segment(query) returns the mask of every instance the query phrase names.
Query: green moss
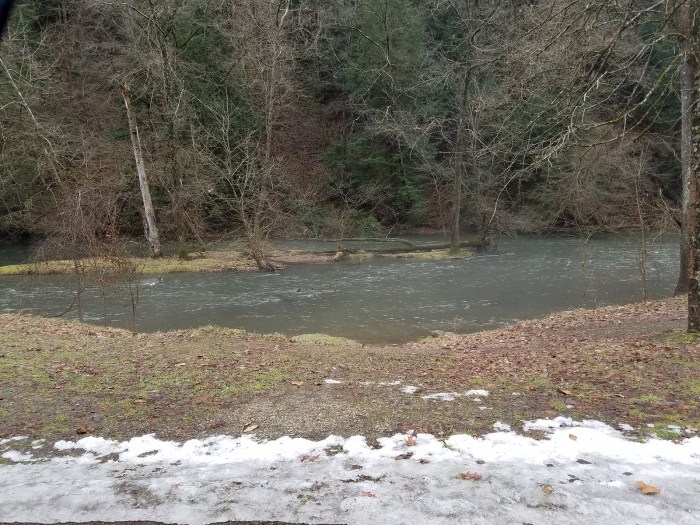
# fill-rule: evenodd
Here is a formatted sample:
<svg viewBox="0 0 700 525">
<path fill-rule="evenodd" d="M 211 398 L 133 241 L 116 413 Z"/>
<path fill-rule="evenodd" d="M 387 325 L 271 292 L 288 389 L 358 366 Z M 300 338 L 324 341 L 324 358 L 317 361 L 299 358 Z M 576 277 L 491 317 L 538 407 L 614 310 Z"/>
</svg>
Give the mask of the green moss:
<svg viewBox="0 0 700 525">
<path fill-rule="evenodd" d="M 664 399 L 659 396 L 651 394 L 647 394 L 630 400 L 633 402 L 644 403 L 659 403 L 664 401 Z"/>
<path fill-rule="evenodd" d="M 554 402 L 550 403 L 550 405 L 553 409 L 557 411 L 562 412 L 566 411 L 568 408 L 566 404 L 567 403 L 560 402 L 556 401 L 558 402 Z"/>
<path fill-rule="evenodd" d="M 34 265 L 26 264 L 18 264 L 16 265 L 8 265 L 0 266 L 0 275 L 4 275 L 8 276 L 13 275 L 27 275 L 33 273 L 31 269 L 36 269 Z"/>
<path fill-rule="evenodd" d="M 238 382 L 223 385 L 219 388 L 218 395 L 221 397 L 229 397 L 241 394 L 247 394 L 270 390 L 285 381 L 292 379 L 288 370 L 274 367 L 255 373 Z"/>
<path fill-rule="evenodd" d="M 678 365 L 684 367 L 691 368 L 696 367 L 700 367 L 700 361 L 696 360 L 697 361 L 689 361 L 681 359 L 674 359 L 670 361 L 673 364 Z"/>
<path fill-rule="evenodd" d="M 700 396 L 700 380 L 688 380 L 680 384 L 680 390 L 689 393 L 693 395 Z"/>
<path fill-rule="evenodd" d="M 545 388 L 549 388 L 553 386 L 553 384 L 549 378 L 542 376 L 529 375 L 525 377 L 525 381 L 530 385 L 536 387 Z"/>
<path fill-rule="evenodd" d="M 644 411 L 638 408 L 633 408 L 629 410 L 628 409 L 627 415 L 632 418 L 639 420 L 644 420 L 648 418 L 648 414 Z"/>
<path fill-rule="evenodd" d="M 668 335 L 665 340 L 669 342 L 691 343 L 700 342 L 700 334 L 696 333 L 690 333 L 681 329 L 680 331 L 675 331 Z"/>
</svg>

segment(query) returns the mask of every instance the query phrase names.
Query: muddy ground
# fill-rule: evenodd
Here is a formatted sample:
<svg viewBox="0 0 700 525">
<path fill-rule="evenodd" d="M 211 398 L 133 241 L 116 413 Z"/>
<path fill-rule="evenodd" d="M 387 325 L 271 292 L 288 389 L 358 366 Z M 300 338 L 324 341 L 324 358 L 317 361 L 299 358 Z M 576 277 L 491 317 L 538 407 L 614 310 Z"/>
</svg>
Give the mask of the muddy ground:
<svg viewBox="0 0 700 525">
<path fill-rule="evenodd" d="M 133 334 L 126 331 L 18 314 L 0 314 L 0 438 L 24 435 L 50 442 L 93 434 L 116 439 L 151 433 L 163 439 L 181 440 L 219 434 L 240 435 L 247 424 L 257 425 L 256 434 L 266 439 L 288 435 L 319 439 L 331 434 L 376 437 L 413 429 L 438 435 L 489 432 L 497 420 L 516 427 L 526 420 L 559 415 L 633 425 L 636 434 L 657 433 L 661 438 L 678 439 L 666 426 L 676 425 L 692 434 L 700 425 L 700 342 L 684 333 L 685 300 L 673 299 L 625 306 L 567 312 L 497 330 L 462 336 L 450 335 L 403 345 L 365 346 L 350 341 L 319 336 L 295 339 L 212 328 L 154 334 Z M 474 389 L 488 390 L 488 397 L 460 396 L 451 401 L 422 398 L 427 394 L 461 392 Z M 403 392 L 405 386 L 417 387 L 414 393 Z"/>
</svg>

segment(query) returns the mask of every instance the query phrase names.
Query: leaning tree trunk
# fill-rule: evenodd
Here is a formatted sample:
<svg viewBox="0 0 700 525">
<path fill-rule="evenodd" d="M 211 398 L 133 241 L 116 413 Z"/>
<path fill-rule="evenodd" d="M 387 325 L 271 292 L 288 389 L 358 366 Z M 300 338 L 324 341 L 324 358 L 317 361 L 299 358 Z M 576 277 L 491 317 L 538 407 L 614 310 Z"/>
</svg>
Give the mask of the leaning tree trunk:
<svg viewBox="0 0 700 525">
<path fill-rule="evenodd" d="M 688 206 L 688 233 L 691 242 L 689 264 L 688 321 L 688 332 L 700 333 L 700 196 L 697 192 L 700 188 L 700 69 L 698 65 L 698 55 L 700 55 L 700 40 L 697 33 L 696 21 L 687 33 L 691 40 L 691 51 L 688 55 L 688 65 L 692 73 L 693 86 L 689 103 L 691 108 L 691 137 L 690 170 L 689 174 L 691 181 Z M 700 5 L 700 0 L 693 0 L 691 4 L 695 13 Z"/>
<path fill-rule="evenodd" d="M 149 186 L 146 174 L 140 138 L 136 120 L 131 107 L 131 93 L 127 85 L 123 84 L 121 88 L 127 114 L 131 138 L 144 208 L 145 219 L 144 224 L 145 236 L 154 257 L 161 257 L 162 253 Z"/>
<path fill-rule="evenodd" d="M 688 227 L 690 194 L 695 192 L 694 186 L 695 182 L 691 175 L 692 165 L 691 161 L 692 149 L 692 108 L 694 73 L 691 36 L 692 27 L 690 6 L 686 4 L 679 9 L 677 16 L 677 26 L 681 39 L 679 45 L 680 51 L 683 55 L 683 62 L 680 73 L 681 115 L 681 178 L 682 192 L 681 215 L 680 264 L 679 278 L 674 295 L 686 294 L 689 289 L 689 264 L 691 244 L 691 235 Z"/>
</svg>

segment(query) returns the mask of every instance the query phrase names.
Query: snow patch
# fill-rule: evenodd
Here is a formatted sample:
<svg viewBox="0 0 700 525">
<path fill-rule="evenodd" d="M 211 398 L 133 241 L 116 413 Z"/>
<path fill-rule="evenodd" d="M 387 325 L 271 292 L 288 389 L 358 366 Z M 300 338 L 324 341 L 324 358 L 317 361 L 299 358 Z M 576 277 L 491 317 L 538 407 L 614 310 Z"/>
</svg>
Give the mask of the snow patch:
<svg viewBox="0 0 700 525">
<path fill-rule="evenodd" d="M 428 394 L 420 397 L 423 399 L 429 400 L 434 399 L 438 399 L 444 401 L 454 401 L 459 394 L 455 393 L 434 393 L 432 394 Z"/>
<path fill-rule="evenodd" d="M 329 379 L 324 379 L 324 383 L 327 384 L 341 384 L 344 382 L 342 381 L 333 379 L 327 378 Z"/>
<path fill-rule="evenodd" d="M 401 392 L 408 394 L 412 394 L 416 393 L 419 389 L 419 388 L 415 386 L 407 385 L 408 386 L 404 386 L 401 390 Z"/>
<path fill-rule="evenodd" d="M 16 437 L 7 438 L 3 439 L 0 439 L 0 446 L 4 445 L 8 443 L 25 440 L 29 439 L 28 437 L 24 436 L 18 436 Z"/>
<path fill-rule="evenodd" d="M 473 390 L 470 390 L 463 393 L 464 396 L 489 396 L 489 392 L 485 390 L 482 390 L 477 389 Z"/>
<path fill-rule="evenodd" d="M 4 522 L 128 521 L 149 520 L 197 525 L 233 520 L 396 525 L 407 523 L 445 525 L 455 524 L 455 516 L 468 517 L 469 524 L 556 522 L 561 525 L 614 522 L 618 525 L 642 523 L 692 523 L 700 513 L 697 485 L 700 480 L 700 436 L 674 442 L 653 438 L 643 442 L 630 441 L 618 430 L 599 422 L 557 418 L 528 422 L 524 427 L 546 431 L 544 439 L 537 440 L 512 432 L 510 426 L 501 422 L 494 424 L 494 432 L 484 436 L 455 435 L 443 440 L 429 434 L 397 434 L 370 442 L 363 436 L 342 437 L 331 436 L 319 441 L 287 437 L 266 441 L 247 435 L 241 437 L 219 436 L 183 442 L 162 441 L 149 434 L 122 442 L 93 436 L 55 443 L 55 449 L 80 453 L 37 463 L 24 463 L 25 455 L 13 450 L 2 455 L 14 463 L 0 466 L 0 506 Z M 659 497 L 643 496 L 634 486 L 639 479 L 663 489 Z M 469 471 L 483 475 L 483 481 L 462 480 L 458 474 Z M 566 505 L 567 510 L 553 515 L 552 505 Z M 554 493 L 544 494 L 541 488 L 544 484 L 554 487 Z M 99 458 L 113 454 L 117 459 L 102 462 Z"/>
<path fill-rule="evenodd" d="M 0 457 L 16 463 L 23 462 L 33 461 L 33 458 L 31 454 L 27 453 L 24 454 L 14 450 L 10 450 L 10 451 L 3 453 Z"/>
<path fill-rule="evenodd" d="M 422 396 L 422 399 L 436 399 L 444 401 L 453 401 L 457 398 L 462 397 L 475 397 L 474 401 L 481 402 L 481 398 L 480 400 L 479 397 L 488 396 L 489 392 L 485 390 L 471 390 L 461 393 L 454 392 L 446 393 L 435 393 L 429 394 Z"/>
</svg>

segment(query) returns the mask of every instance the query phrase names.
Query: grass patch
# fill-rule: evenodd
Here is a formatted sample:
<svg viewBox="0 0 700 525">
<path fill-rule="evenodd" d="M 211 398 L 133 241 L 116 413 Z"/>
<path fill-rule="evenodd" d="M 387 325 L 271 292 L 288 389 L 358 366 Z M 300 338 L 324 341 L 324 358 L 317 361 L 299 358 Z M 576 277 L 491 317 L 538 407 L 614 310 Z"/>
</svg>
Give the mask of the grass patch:
<svg viewBox="0 0 700 525">
<path fill-rule="evenodd" d="M 674 359 L 670 361 L 671 364 L 678 365 L 687 368 L 700 367 L 700 361 L 698 360 L 693 360 L 689 361 L 681 359 Z"/>
<path fill-rule="evenodd" d="M 696 396 L 700 396 L 700 380 L 687 380 L 680 384 L 680 391 L 684 391 Z"/>
<path fill-rule="evenodd" d="M 665 340 L 669 342 L 678 343 L 693 343 L 700 342 L 700 334 L 696 333 L 690 333 L 684 330 L 680 330 L 678 331 L 674 331 L 666 336 Z"/>
<path fill-rule="evenodd" d="M 342 337 L 332 336 L 325 334 L 313 333 L 315 334 L 304 334 L 293 337 L 293 341 L 304 343 L 312 343 L 336 346 L 361 346 L 360 343 L 350 339 Z"/>
<path fill-rule="evenodd" d="M 263 391 L 269 391 L 281 383 L 290 379 L 289 371 L 281 368 L 271 368 L 264 371 L 254 373 L 240 382 L 234 382 L 220 386 L 218 392 L 219 397 L 228 397 L 243 394 L 255 393 Z"/>
<path fill-rule="evenodd" d="M 659 403 L 665 401 L 662 397 L 652 394 L 648 394 L 629 400 L 636 403 Z"/>
<path fill-rule="evenodd" d="M 559 402 L 552 402 L 550 405 L 553 409 L 557 411 L 562 412 L 566 411 L 569 407 L 565 404 L 567 403 Z"/>
<path fill-rule="evenodd" d="M 677 440 L 682 436 L 678 432 L 665 428 L 660 428 L 658 429 L 653 429 L 653 433 L 660 439 L 667 440 Z"/>
<path fill-rule="evenodd" d="M 232 328 L 226 328 L 214 325 L 206 325 L 189 331 L 190 335 L 194 336 L 202 334 L 227 335 L 241 335 L 247 333 L 245 330 Z"/>
</svg>

